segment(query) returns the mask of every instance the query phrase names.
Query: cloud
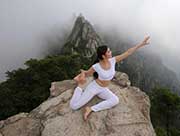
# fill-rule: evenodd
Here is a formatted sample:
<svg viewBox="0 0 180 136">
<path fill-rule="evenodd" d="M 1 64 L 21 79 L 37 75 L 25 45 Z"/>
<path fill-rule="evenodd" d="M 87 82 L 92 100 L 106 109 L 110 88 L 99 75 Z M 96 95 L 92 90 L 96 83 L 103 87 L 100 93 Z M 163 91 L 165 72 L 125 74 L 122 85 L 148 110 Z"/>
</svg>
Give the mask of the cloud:
<svg viewBox="0 0 180 136">
<path fill-rule="evenodd" d="M 45 50 L 45 43 L 44 39 L 46 36 L 56 34 L 66 26 L 67 28 L 71 29 L 75 18 L 81 12 L 90 23 L 101 26 L 104 29 L 114 28 L 130 40 L 136 43 L 142 40 L 146 34 L 151 36 L 151 45 L 149 48 L 162 55 L 162 57 L 166 64 L 167 54 L 170 56 L 169 61 L 174 61 L 173 65 L 175 64 L 176 60 L 175 60 L 180 52 L 180 46 L 179 48 L 180 38 L 178 37 L 179 31 L 180 17 L 179 10 L 180 1 L 176 0 L 159 0 L 157 1 L 153 0 L 149 1 L 145 0 L 96 0 L 76 0 L 78 1 L 70 0 L 35 0 L 27 1 L 19 0 L 7 1 L 0 0 L 0 18 L 1 22 L 0 27 L 0 74 L 1 78 L 6 75 L 2 75 L 5 71 L 15 69 L 23 66 L 23 63 L 31 57 L 37 58 L 41 57 L 43 50 Z"/>
</svg>

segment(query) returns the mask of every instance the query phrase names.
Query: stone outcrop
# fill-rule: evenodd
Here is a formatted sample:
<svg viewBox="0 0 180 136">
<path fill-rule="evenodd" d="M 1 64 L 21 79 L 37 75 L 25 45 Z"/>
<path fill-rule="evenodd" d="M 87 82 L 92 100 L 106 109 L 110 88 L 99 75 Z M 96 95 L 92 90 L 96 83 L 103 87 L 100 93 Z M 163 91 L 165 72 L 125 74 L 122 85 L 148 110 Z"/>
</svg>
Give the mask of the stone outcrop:
<svg viewBox="0 0 180 136">
<path fill-rule="evenodd" d="M 115 78 L 112 81 L 109 86 L 110 90 L 116 94 L 120 98 L 120 103 L 110 109 L 97 112 L 92 112 L 87 121 L 85 122 L 83 119 L 83 110 L 84 106 L 78 110 L 75 111 L 70 108 L 69 103 L 73 93 L 76 84 L 73 80 L 69 80 L 59 81 L 54 82 L 55 85 L 55 89 L 50 88 L 50 97 L 40 105 L 29 113 L 20 113 L 9 118 L 5 120 L 0 121 L 0 136 L 66 136 L 129 136 L 156 136 L 150 118 L 150 104 L 149 97 L 143 92 L 139 88 L 132 86 L 126 73 L 116 72 Z M 93 105 L 103 100 L 96 96 L 86 105 Z M 84 89 L 91 80 L 93 80 L 92 77 L 89 77 L 87 82 L 84 86 Z"/>
</svg>

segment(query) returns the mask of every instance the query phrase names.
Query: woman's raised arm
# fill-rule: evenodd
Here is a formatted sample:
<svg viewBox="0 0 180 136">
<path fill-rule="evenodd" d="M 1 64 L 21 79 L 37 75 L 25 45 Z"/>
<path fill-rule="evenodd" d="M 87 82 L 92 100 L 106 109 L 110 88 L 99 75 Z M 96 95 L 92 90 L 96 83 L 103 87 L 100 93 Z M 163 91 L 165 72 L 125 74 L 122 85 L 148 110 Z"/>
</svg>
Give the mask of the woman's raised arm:
<svg viewBox="0 0 180 136">
<path fill-rule="evenodd" d="M 134 47 L 130 48 L 125 52 L 119 55 L 115 56 L 115 58 L 116 62 L 120 62 L 122 60 L 126 58 L 137 50 L 137 49 L 146 45 L 150 43 L 147 41 L 151 38 L 148 36 L 149 37 L 145 37 L 145 39 L 139 44 Z"/>
</svg>

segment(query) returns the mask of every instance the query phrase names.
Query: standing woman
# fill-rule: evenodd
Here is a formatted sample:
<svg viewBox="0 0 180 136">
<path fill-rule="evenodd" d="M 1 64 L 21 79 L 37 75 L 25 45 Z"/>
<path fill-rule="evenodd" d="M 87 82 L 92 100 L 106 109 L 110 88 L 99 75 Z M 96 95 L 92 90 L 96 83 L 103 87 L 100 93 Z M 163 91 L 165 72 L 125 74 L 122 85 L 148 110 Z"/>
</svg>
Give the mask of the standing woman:
<svg viewBox="0 0 180 136">
<path fill-rule="evenodd" d="M 74 78 L 74 79 L 78 84 L 79 85 L 75 88 L 74 93 L 70 101 L 70 107 L 74 110 L 76 110 L 80 108 L 88 102 L 96 95 L 102 99 L 104 99 L 104 101 L 98 103 L 90 107 L 88 106 L 85 107 L 85 111 L 83 115 L 83 119 L 86 121 L 88 116 L 91 112 L 95 112 L 107 109 L 109 109 L 119 103 L 119 99 L 113 92 L 108 89 L 108 86 L 112 78 L 114 77 L 115 73 L 115 65 L 116 63 L 121 61 L 126 58 L 133 53 L 138 49 L 148 44 L 149 44 L 148 41 L 150 37 L 146 37 L 141 43 L 133 47 L 128 49 L 127 51 L 119 55 L 112 57 L 111 49 L 106 46 L 99 46 L 97 50 L 97 58 L 99 62 L 95 64 L 94 64 L 87 70 L 81 70 L 81 73 Z M 83 84 L 86 82 L 86 77 L 89 76 L 94 75 L 92 74 L 96 72 L 98 75 L 94 80 L 88 84 L 84 91 L 82 89 Z"/>
</svg>

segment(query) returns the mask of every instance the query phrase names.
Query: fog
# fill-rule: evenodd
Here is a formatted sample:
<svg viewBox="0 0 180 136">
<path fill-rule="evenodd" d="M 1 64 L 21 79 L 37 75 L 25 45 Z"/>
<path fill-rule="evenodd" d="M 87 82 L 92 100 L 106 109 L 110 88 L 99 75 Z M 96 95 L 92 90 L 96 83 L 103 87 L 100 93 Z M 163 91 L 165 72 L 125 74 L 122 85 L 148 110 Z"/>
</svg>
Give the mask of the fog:
<svg viewBox="0 0 180 136">
<path fill-rule="evenodd" d="M 121 37 L 123 36 L 135 44 L 139 43 L 147 34 L 151 37 L 149 45 L 140 50 L 152 51 L 155 52 L 161 56 L 165 65 L 180 74 L 180 60 L 178 56 L 180 52 L 180 39 L 178 36 L 180 29 L 179 30 L 180 18 L 180 1 L 176 0 L 152 0 L 148 1 L 142 0 L 91 0 L 92 1 L 86 0 L 39 0 L 37 1 L 33 0 L 29 1 L 19 0 L 0 0 L 0 81 L 6 80 L 5 73 L 8 69 L 10 71 L 24 66 L 24 62 L 31 58 L 41 58 L 47 52 L 47 40 L 62 36 L 64 31 L 70 31 L 75 20 L 75 18 L 81 13 L 93 25 L 99 26 L 103 29 L 107 31 L 116 29 L 119 33 Z"/>
</svg>

